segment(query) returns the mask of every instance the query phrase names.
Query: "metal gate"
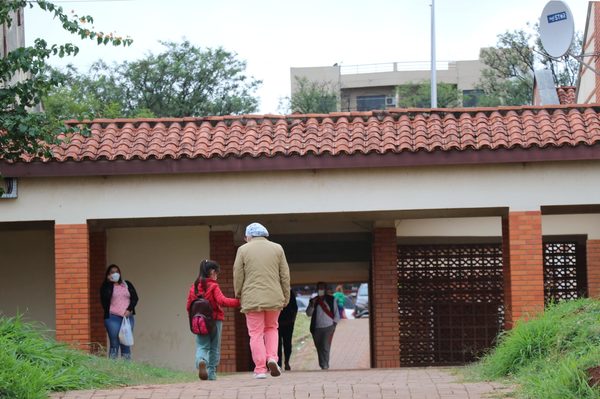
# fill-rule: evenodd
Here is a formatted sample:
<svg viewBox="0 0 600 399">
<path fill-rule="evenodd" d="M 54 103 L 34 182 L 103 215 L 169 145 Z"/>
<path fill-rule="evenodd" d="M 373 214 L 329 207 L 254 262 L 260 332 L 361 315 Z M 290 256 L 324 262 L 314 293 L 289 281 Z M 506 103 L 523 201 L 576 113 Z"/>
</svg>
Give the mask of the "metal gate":
<svg viewBox="0 0 600 399">
<path fill-rule="evenodd" d="M 400 361 L 403 366 L 453 365 L 473 361 L 492 345 L 494 340 L 503 327 L 504 320 L 502 257 L 501 244 L 467 244 L 463 245 L 398 245 L 398 278 L 400 325 Z"/>
<path fill-rule="evenodd" d="M 585 238 L 582 243 L 580 240 L 563 240 L 558 241 L 544 240 L 543 250 L 544 254 L 544 294 L 546 303 L 580 298 L 587 296 L 587 279 Z"/>
</svg>

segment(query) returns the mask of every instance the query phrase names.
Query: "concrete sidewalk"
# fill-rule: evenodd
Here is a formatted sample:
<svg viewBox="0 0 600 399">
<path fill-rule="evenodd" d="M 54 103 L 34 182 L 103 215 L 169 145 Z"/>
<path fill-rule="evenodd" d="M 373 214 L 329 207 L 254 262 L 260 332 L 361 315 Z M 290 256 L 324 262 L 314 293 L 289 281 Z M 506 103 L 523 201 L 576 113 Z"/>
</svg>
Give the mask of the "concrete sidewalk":
<svg viewBox="0 0 600 399">
<path fill-rule="evenodd" d="M 251 373 L 238 373 L 219 378 L 217 381 L 200 381 L 193 383 L 169 385 L 139 386 L 113 390 L 79 391 L 52 395 L 53 399 L 192 399 L 198 398 L 209 399 L 260 399 L 274 398 L 295 399 L 320 398 L 324 399 L 371 398 L 444 399 L 471 399 L 492 398 L 494 394 L 506 393 L 507 389 L 497 384 L 485 383 L 463 383 L 450 373 L 451 369 L 437 368 L 405 368 L 401 369 L 379 369 L 348 371 L 330 371 L 288 372 L 277 378 L 270 377 L 264 380 L 254 380 Z"/>
</svg>

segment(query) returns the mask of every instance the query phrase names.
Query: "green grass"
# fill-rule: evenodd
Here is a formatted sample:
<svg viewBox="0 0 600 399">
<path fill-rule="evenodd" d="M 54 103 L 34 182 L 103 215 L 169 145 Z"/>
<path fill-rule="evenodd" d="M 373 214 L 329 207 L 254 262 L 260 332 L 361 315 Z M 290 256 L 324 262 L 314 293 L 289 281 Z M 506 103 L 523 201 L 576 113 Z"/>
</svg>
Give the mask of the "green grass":
<svg viewBox="0 0 600 399">
<path fill-rule="evenodd" d="M 292 344 L 294 348 L 297 348 L 299 344 L 307 339 L 311 336 L 309 328 L 310 326 L 310 322 L 311 318 L 307 316 L 303 313 L 298 313 L 294 324 L 294 328 L 292 340 Z"/>
<path fill-rule="evenodd" d="M 502 335 L 496 348 L 470 369 L 474 375 L 483 379 L 503 379 L 508 378 L 509 382 L 517 384 L 517 397 L 528 399 L 600 399 L 600 387 L 589 387 L 586 369 L 600 365 L 600 301 L 589 299 L 581 299 L 548 306 L 543 314 L 526 322 L 520 322 L 510 331 Z"/>
<path fill-rule="evenodd" d="M 21 317 L 12 318 L 0 317 L 0 398 L 28 399 L 47 398 L 49 392 L 153 383 L 164 383 L 196 380 L 194 374 L 173 371 L 132 362 L 109 360 L 77 351 L 44 336 L 42 325 L 24 322 Z"/>
</svg>

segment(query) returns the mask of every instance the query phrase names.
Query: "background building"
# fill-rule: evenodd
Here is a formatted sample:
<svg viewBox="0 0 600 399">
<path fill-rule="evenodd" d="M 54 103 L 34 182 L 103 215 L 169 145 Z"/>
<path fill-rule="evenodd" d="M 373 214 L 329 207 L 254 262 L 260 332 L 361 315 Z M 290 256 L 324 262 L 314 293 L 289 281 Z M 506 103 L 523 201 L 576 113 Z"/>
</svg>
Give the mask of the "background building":
<svg viewBox="0 0 600 399">
<path fill-rule="evenodd" d="M 379 110 L 396 107 L 399 101 L 396 91 L 396 86 L 430 82 L 430 64 L 426 62 L 393 62 L 391 63 L 341 66 L 291 68 L 291 91 L 292 95 L 298 91 L 298 79 L 306 79 L 313 82 L 320 82 L 329 84 L 332 90 L 338 93 L 338 111 L 360 111 Z M 442 61 L 437 63 L 437 77 L 438 83 L 447 83 L 455 85 L 463 96 L 463 106 L 475 106 L 478 92 L 476 87 L 485 64 L 478 60 L 468 60 L 466 61 Z"/>
<path fill-rule="evenodd" d="M 23 10 L 22 9 L 11 13 L 12 23 L 10 26 L 3 24 L 0 33 L 0 53 L 3 58 L 6 57 L 8 53 L 20 47 L 25 47 L 25 38 L 24 25 Z M 18 72 L 9 83 L 10 84 L 25 78 L 25 76 L 22 72 Z"/>
</svg>

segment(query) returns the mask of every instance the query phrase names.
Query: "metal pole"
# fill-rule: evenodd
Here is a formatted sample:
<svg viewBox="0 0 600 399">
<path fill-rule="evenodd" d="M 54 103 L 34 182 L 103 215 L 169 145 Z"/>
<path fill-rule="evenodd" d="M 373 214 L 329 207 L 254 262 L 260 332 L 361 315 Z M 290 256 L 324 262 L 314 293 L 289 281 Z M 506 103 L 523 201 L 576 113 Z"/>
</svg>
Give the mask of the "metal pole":
<svg viewBox="0 0 600 399">
<path fill-rule="evenodd" d="M 431 0 L 431 108 L 437 108 L 437 90 L 436 67 L 436 55 L 435 32 L 435 0 Z"/>
</svg>

